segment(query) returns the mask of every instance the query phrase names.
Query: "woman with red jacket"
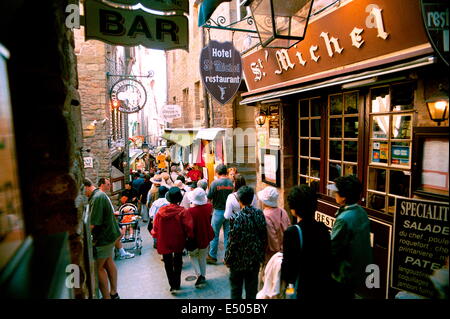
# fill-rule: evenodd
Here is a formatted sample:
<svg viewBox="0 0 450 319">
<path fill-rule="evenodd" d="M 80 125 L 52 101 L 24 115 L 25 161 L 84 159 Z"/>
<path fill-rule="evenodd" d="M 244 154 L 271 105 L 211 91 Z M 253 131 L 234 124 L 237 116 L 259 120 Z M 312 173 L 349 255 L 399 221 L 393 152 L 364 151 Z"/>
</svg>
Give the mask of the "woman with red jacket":
<svg viewBox="0 0 450 319">
<path fill-rule="evenodd" d="M 172 187 L 166 194 L 166 198 L 170 204 L 163 207 L 159 210 L 155 217 L 154 224 L 151 234 L 157 241 L 157 252 L 162 255 L 169 284 L 171 293 L 177 293 L 180 288 L 182 267 L 183 261 L 181 256 L 186 244 L 186 238 L 193 238 L 193 224 L 191 216 L 187 213 L 185 209 L 179 205 L 183 197 L 178 187 Z"/>
<path fill-rule="evenodd" d="M 211 225 L 211 219 L 213 208 L 212 204 L 208 203 L 207 195 L 204 189 L 200 188 L 197 188 L 187 194 L 189 201 L 194 206 L 187 210 L 187 214 L 191 216 L 193 223 L 194 238 L 195 250 L 189 252 L 197 278 L 195 285 L 198 289 L 206 283 L 205 274 L 206 276 L 206 258 L 208 251 L 207 249 L 210 242 L 214 237 L 214 231 Z"/>
</svg>

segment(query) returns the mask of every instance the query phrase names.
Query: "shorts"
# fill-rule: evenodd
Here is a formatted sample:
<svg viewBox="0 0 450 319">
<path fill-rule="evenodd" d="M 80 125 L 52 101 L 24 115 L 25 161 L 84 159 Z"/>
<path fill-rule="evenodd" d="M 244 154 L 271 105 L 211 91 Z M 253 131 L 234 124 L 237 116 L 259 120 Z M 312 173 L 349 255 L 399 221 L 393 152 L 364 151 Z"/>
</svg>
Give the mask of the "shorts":
<svg viewBox="0 0 450 319">
<path fill-rule="evenodd" d="M 115 244 L 115 242 L 112 243 L 107 245 L 94 247 L 94 258 L 97 259 L 106 259 L 113 256 L 113 252 Z"/>
</svg>

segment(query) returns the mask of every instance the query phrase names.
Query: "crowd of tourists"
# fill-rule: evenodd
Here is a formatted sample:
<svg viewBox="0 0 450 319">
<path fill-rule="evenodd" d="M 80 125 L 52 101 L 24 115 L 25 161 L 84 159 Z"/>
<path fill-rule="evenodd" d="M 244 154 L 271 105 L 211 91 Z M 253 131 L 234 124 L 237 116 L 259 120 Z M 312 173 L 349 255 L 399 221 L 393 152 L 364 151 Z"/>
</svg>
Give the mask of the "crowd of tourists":
<svg viewBox="0 0 450 319">
<path fill-rule="evenodd" d="M 270 185 L 258 192 L 246 184 L 245 178 L 234 168 L 219 164 L 215 169 L 214 181 L 208 181 L 197 166 L 190 166 L 183 170 L 176 166 L 143 173 L 135 172 L 133 179 L 119 197 L 118 206 L 130 202 L 138 207 L 141 217 L 153 239 L 153 246 L 162 257 L 170 292 L 176 295 L 181 287 L 181 275 L 184 255 L 189 254 L 197 277 L 194 287 L 201 288 L 207 284 L 207 264 L 216 265 L 222 262 L 229 268 L 230 295 L 232 299 L 272 298 L 276 299 L 289 298 L 309 299 L 330 296 L 351 299 L 365 286 L 366 266 L 372 263 L 369 220 L 366 212 L 358 203 L 362 189 L 360 181 L 353 175 L 339 177 L 329 187 L 340 206 L 331 232 L 324 224 L 315 220 L 317 205 L 317 196 L 314 190 L 307 185 L 296 186 L 289 190 L 287 197 L 288 207 L 283 209 L 278 190 Z M 119 240 L 123 234 L 113 219 L 114 208 L 108 196 L 103 195 L 110 186 L 109 180 L 101 179 L 98 189 L 86 180 L 85 187 L 92 205 L 92 224 L 98 268 L 100 287 L 103 298 L 117 297 L 117 271 L 111 258 L 114 248 L 120 252 L 119 258 L 133 258 L 132 254 L 125 252 Z M 224 251 L 219 254 L 219 236 L 222 229 Z M 217 258 L 224 256 L 223 262 Z"/>
</svg>

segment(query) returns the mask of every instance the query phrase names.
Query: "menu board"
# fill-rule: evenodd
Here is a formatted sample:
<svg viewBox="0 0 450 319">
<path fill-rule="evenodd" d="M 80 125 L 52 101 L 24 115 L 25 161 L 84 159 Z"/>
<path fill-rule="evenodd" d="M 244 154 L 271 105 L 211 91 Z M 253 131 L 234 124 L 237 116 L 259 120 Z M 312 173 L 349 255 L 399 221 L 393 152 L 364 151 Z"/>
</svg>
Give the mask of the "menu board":
<svg viewBox="0 0 450 319">
<path fill-rule="evenodd" d="M 440 190 L 449 190 L 449 138 L 425 138 L 423 148 L 422 168 L 421 179 L 421 187 L 424 188 Z"/>
<path fill-rule="evenodd" d="M 0 168 L 0 265 L 0 270 L 5 266 L 24 240 L 24 228 L 20 190 L 19 182 L 17 172 L 17 162 L 15 152 L 15 141 L 7 77 L 6 62 L 2 54 L 2 47 L 0 44 Z"/>
<path fill-rule="evenodd" d="M 280 151 L 271 149 L 261 149 L 261 172 L 262 182 L 278 187 L 280 186 Z"/>
<path fill-rule="evenodd" d="M 442 268 L 449 253 L 449 226 L 448 222 L 449 208 L 449 203 L 402 198 L 396 198 L 396 205 L 394 221 L 394 231 L 392 267 L 391 276 L 391 287 L 410 292 L 426 297 L 433 297 L 436 292 L 434 287 L 430 278 L 434 271 Z"/>
</svg>

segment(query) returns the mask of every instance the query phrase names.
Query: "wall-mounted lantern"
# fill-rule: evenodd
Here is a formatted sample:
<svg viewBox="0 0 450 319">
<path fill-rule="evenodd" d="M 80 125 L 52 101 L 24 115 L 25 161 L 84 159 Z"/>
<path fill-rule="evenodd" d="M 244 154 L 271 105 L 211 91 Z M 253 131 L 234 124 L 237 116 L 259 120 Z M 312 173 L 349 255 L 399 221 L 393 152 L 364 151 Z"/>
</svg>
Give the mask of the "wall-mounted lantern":
<svg viewBox="0 0 450 319">
<path fill-rule="evenodd" d="M 446 120 L 448 117 L 449 98 L 447 94 L 440 87 L 438 93 L 432 96 L 428 99 L 426 101 L 427 108 L 430 116 L 431 120 L 435 121 L 440 127 L 441 122 Z"/>
<path fill-rule="evenodd" d="M 275 48 L 289 48 L 304 39 L 314 0 L 248 0 L 246 4 L 250 7 L 252 14 L 261 43 L 262 47 Z"/>
<path fill-rule="evenodd" d="M 260 126 L 261 127 L 265 124 L 266 120 L 267 117 L 266 112 L 265 112 L 261 110 L 259 114 L 256 118 L 255 120 L 256 124 Z"/>
</svg>

